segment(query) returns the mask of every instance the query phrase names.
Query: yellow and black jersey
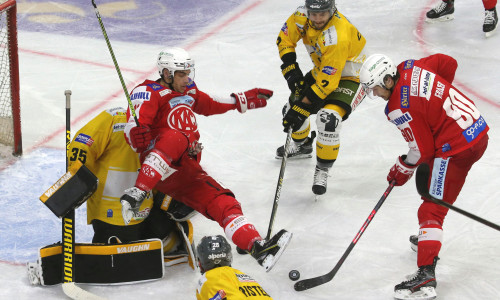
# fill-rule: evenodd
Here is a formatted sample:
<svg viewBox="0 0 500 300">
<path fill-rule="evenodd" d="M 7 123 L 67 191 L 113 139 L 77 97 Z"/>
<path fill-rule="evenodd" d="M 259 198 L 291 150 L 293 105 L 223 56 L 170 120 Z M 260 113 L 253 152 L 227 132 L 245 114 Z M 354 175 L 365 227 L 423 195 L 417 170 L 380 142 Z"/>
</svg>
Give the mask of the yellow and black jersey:
<svg viewBox="0 0 500 300">
<path fill-rule="evenodd" d="M 102 112 L 83 127 L 75 134 L 68 151 L 70 165 L 79 159 L 98 177 L 99 181 L 97 190 L 87 202 L 87 221 L 89 225 L 94 218 L 113 225 L 125 225 L 122 217 L 120 199 L 126 189 L 134 186 L 140 166 L 139 157 L 126 142 L 124 136 L 124 129 L 127 122 L 125 108 L 113 108 Z M 152 198 L 148 197 L 142 204 L 139 211 L 146 217 L 152 206 Z M 141 221 L 132 220 L 130 225 L 136 224 Z"/>
<path fill-rule="evenodd" d="M 199 278 L 196 294 L 197 300 L 221 299 L 232 300 L 273 300 L 262 287 L 251 277 L 232 267 L 225 266 L 215 268 L 204 273 L 200 279 Z"/>
<path fill-rule="evenodd" d="M 301 6 L 287 20 L 281 29 L 279 33 L 277 42 L 280 58 L 290 53 L 295 53 L 295 49 L 299 40 L 302 40 L 309 54 L 314 66 L 311 72 L 316 82 L 311 87 L 315 95 L 320 99 L 324 99 L 338 87 L 341 78 L 350 79 L 359 82 L 359 70 L 366 57 L 363 51 L 366 41 L 364 37 L 350 21 L 337 10 L 323 29 L 317 30 L 310 26 L 306 8 Z"/>
</svg>

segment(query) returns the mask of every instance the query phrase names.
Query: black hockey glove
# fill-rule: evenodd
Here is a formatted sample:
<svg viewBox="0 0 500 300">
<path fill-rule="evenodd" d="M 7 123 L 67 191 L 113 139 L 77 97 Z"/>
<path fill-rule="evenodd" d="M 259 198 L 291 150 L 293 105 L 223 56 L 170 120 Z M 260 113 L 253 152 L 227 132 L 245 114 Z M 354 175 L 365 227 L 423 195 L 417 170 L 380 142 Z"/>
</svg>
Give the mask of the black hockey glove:
<svg viewBox="0 0 500 300">
<path fill-rule="evenodd" d="M 306 104 L 300 101 L 295 101 L 292 106 L 285 115 L 283 121 L 284 132 L 288 132 L 289 128 L 292 128 L 293 133 L 294 132 L 298 131 L 307 118 L 310 116 L 313 105 Z"/>
<path fill-rule="evenodd" d="M 296 93 L 296 84 L 301 83 L 299 82 L 304 81 L 304 77 L 302 71 L 301 71 L 297 62 L 295 62 L 291 64 L 285 64 L 285 63 L 281 65 L 282 73 L 287 82 L 289 88 L 292 93 Z"/>
</svg>

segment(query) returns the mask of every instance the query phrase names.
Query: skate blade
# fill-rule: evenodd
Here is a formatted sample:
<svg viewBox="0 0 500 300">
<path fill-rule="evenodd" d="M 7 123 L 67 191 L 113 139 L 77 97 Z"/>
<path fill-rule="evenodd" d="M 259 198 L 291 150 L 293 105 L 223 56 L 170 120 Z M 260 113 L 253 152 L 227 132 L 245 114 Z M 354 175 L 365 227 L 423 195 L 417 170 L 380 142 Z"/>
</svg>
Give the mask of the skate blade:
<svg viewBox="0 0 500 300">
<path fill-rule="evenodd" d="M 429 23 L 433 23 L 444 22 L 449 21 L 454 19 L 454 15 L 453 14 L 451 15 L 446 15 L 439 18 L 434 19 L 426 18 L 426 22 Z"/>
<path fill-rule="evenodd" d="M 286 158 L 290 160 L 301 159 L 312 158 L 312 154 L 297 154 L 299 155 L 289 156 Z M 281 156 L 276 155 L 275 158 L 278 159 L 283 159 L 283 157 Z"/>
<path fill-rule="evenodd" d="M 279 259 L 288 245 L 293 235 L 292 233 L 288 232 L 287 232 L 281 236 L 277 243 L 280 248 L 276 254 L 272 255 L 268 255 L 264 260 L 262 264 L 266 271 L 267 272 L 271 271 L 271 270 Z"/>
<path fill-rule="evenodd" d="M 498 25 L 495 29 L 489 32 L 486 32 L 485 35 L 486 38 L 490 37 L 494 35 L 498 27 Z"/>
<path fill-rule="evenodd" d="M 394 298 L 400 300 L 414 299 L 419 300 L 431 300 L 436 298 L 437 296 L 434 287 L 422 287 L 420 290 L 413 293 L 412 294 L 410 290 L 399 290 L 395 291 Z"/>
</svg>

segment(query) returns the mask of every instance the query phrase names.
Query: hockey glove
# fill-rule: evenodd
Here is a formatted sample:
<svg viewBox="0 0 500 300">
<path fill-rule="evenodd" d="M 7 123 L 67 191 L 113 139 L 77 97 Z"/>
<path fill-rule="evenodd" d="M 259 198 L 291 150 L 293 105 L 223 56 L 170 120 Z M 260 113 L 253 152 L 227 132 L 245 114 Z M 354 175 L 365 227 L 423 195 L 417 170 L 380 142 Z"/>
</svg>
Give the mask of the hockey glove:
<svg viewBox="0 0 500 300">
<path fill-rule="evenodd" d="M 236 99 L 236 106 L 239 112 L 243 113 L 247 111 L 247 109 L 252 109 L 264 107 L 267 105 L 267 100 L 273 95 L 273 91 L 265 89 L 259 88 L 255 88 L 244 92 L 234 93 L 230 95 Z"/>
<path fill-rule="evenodd" d="M 285 64 L 285 63 L 281 65 L 282 73 L 287 82 L 289 88 L 292 93 L 296 93 L 296 85 L 302 81 L 304 81 L 304 77 L 302 72 L 299 67 L 298 63 L 295 62 L 291 64 Z"/>
<path fill-rule="evenodd" d="M 289 128 L 292 128 L 292 131 L 295 132 L 300 129 L 300 128 L 305 121 L 311 114 L 312 105 L 304 103 L 300 101 L 295 101 L 292 106 L 284 116 L 283 121 L 284 132 L 288 132 Z"/>
<path fill-rule="evenodd" d="M 130 131 L 130 135 L 129 144 L 135 149 L 137 149 L 136 152 L 141 152 L 147 149 L 147 148 L 153 137 L 150 128 L 146 126 L 135 126 L 137 127 L 133 127 Z"/>
<path fill-rule="evenodd" d="M 417 166 L 407 164 L 403 161 L 406 159 L 406 155 L 403 155 L 398 157 L 397 161 L 392 168 L 391 168 L 387 177 L 387 181 L 390 182 L 395 179 L 396 184 L 394 185 L 399 186 L 401 186 L 405 184 L 412 176 Z"/>
</svg>

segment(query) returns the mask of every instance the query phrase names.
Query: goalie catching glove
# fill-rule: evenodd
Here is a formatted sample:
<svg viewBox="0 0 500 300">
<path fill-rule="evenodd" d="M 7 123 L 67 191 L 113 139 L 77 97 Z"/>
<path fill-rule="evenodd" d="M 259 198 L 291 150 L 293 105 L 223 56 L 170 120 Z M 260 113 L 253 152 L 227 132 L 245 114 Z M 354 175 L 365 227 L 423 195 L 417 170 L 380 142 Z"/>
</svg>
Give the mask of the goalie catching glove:
<svg viewBox="0 0 500 300">
<path fill-rule="evenodd" d="M 295 101 L 292 106 L 284 116 L 283 121 L 284 132 L 288 132 L 289 128 L 292 128 L 293 133 L 294 132 L 298 131 L 307 118 L 310 116 L 313 106 L 314 105 L 304 103 L 300 101 Z"/>
<path fill-rule="evenodd" d="M 405 184 L 412 176 L 417 166 L 407 164 L 403 161 L 406 159 L 406 155 L 403 155 L 398 157 L 397 161 L 392 168 L 391 168 L 387 177 L 388 182 L 395 180 L 396 184 L 394 185 L 398 186 L 401 186 Z"/>
<path fill-rule="evenodd" d="M 232 93 L 231 96 L 235 98 L 236 102 L 236 107 L 240 113 L 245 113 L 248 109 L 252 109 L 264 107 L 267 105 L 267 100 L 273 95 L 273 91 L 259 88 L 255 88 L 244 92 Z"/>
</svg>

